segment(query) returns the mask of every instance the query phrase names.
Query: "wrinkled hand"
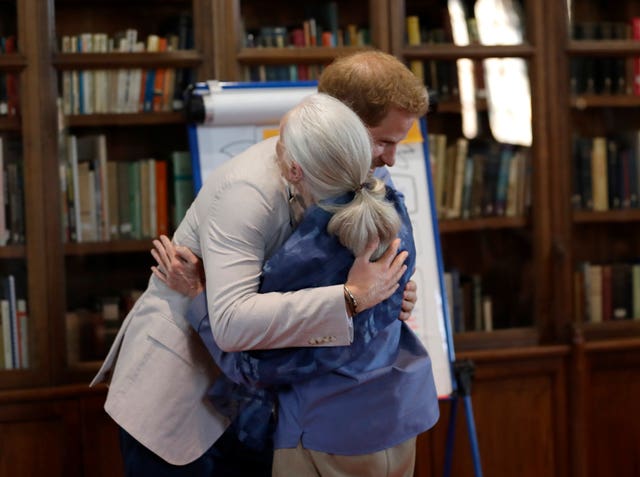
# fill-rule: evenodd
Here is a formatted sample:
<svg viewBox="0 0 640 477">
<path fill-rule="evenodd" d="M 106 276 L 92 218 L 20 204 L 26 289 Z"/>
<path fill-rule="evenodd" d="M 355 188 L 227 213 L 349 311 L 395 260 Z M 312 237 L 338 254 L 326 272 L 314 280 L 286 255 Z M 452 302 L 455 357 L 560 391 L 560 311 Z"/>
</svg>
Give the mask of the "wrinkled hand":
<svg viewBox="0 0 640 477">
<path fill-rule="evenodd" d="M 397 253 L 400 243 L 400 239 L 395 239 L 383 255 L 376 262 L 370 262 L 370 257 L 379 245 L 377 241 L 370 243 L 361 255 L 356 258 L 349 272 L 346 285 L 357 300 L 358 305 L 357 310 L 359 312 L 372 307 L 390 297 L 397 289 L 399 281 L 407 267 L 404 263 L 409 253 L 405 251 Z"/>
<path fill-rule="evenodd" d="M 404 292 L 403 297 L 402 306 L 399 318 L 400 320 L 404 321 L 408 320 L 411 316 L 413 310 L 417 301 L 417 286 L 415 282 L 411 280 L 407 282 Z"/>
<path fill-rule="evenodd" d="M 191 298 L 195 297 L 204 290 L 205 276 L 202 260 L 194 254 L 187 247 L 181 246 L 176 246 L 170 241 L 168 237 L 161 235 L 159 239 L 153 240 L 154 249 L 150 252 L 159 265 L 151 267 L 152 273 L 172 289 Z"/>
</svg>

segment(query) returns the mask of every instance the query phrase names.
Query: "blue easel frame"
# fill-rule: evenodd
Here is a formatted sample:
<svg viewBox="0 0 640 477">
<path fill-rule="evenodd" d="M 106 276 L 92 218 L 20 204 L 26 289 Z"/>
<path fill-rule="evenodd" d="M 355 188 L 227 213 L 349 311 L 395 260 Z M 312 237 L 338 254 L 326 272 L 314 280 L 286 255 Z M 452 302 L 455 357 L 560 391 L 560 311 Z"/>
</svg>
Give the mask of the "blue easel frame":
<svg viewBox="0 0 640 477">
<path fill-rule="evenodd" d="M 444 324 L 446 335 L 448 356 L 451 367 L 453 391 L 450 396 L 441 399 L 450 400 L 450 411 L 447 435 L 444 468 L 443 477 L 451 476 L 451 468 L 455 438 L 455 432 L 457 417 L 458 401 L 461 397 L 465 412 L 469 441 L 471 449 L 475 477 L 482 477 L 482 470 L 470 389 L 472 366 L 467 362 L 460 363 L 456 361 L 453 340 L 453 332 L 450 325 L 449 311 L 447 305 L 447 293 L 444 281 L 444 271 L 435 198 L 435 189 L 430 167 L 428 133 L 426 117 L 420 120 L 421 131 L 424 139 L 423 144 L 426 163 L 426 171 L 433 230 L 433 235 L 438 271 L 438 279 L 442 297 Z"/>
</svg>

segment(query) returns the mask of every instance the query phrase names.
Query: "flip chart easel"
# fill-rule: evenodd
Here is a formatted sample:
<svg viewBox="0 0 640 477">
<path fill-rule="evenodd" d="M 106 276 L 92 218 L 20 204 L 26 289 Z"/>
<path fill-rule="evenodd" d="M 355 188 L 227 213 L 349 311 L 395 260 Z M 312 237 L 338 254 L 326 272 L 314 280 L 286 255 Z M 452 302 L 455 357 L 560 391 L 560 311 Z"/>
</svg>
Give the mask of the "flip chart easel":
<svg viewBox="0 0 640 477">
<path fill-rule="evenodd" d="M 417 283 L 419 298 L 409 325 L 421 339 L 430 354 L 439 399 L 451 400 L 451 411 L 445 460 L 445 477 L 449 476 L 454 437 L 457 401 L 461 396 L 465 408 L 476 477 L 481 477 L 480 461 L 473 417 L 469 384 L 471 375 L 456 363 L 446 297 L 446 292 L 437 218 L 435 211 L 434 191 L 429 164 L 429 153 L 426 121 L 423 117 L 411 130 L 406 140 L 398 146 L 395 166 L 389 171 L 395 187 L 403 193 L 414 228 L 414 237 L 416 244 L 416 271 L 412 279 Z M 219 165 L 253 144 L 277 132 L 279 121 L 283 114 L 297 104 L 301 99 L 317 90 L 314 82 L 225 83 L 217 80 L 194 84 L 188 92 L 186 106 L 189 122 L 188 133 L 193 165 L 194 186 L 197 192 L 208 174 Z"/>
</svg>

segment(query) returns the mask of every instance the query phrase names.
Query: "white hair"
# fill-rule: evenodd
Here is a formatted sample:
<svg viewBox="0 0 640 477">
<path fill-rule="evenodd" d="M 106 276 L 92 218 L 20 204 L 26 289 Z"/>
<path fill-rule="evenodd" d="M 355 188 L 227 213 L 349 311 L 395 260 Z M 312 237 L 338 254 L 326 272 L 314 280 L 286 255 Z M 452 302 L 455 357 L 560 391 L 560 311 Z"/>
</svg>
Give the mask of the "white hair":
<svg viewBox="0 0 640 477">
<path fill-rule="evenodd" d="M 285 151 L 286 160 L 296 162 L 302 170 L 306 189 L 317 202 L 342 195 L 348 192 L 355 192 L 353 200 L 341 206 L 324 206 L 335 213 L 328 224 L 328 232 L 336 235 L 342 244 L 358 256 L 373 239 L 380 238 L 379 255 L 397 235 L 400 227 L 400 219 L 393 205 L 385 197 L 385 184 L 371 175 L 372 145 L 369 132 L 356 114 L 339 100 L 325 94 L 317 93 L 306 98 L 288 113 L 281 132 L 281 138 Z"/>
</svg>

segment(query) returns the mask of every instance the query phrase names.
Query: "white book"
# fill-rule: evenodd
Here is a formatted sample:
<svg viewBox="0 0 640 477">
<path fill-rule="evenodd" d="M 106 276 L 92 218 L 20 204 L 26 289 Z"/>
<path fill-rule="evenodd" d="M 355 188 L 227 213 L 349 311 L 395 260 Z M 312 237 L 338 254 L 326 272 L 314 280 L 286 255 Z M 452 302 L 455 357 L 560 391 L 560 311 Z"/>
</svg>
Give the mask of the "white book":
<svg viewBox="0 0 640 477">
<path fill-rule="evenodd" d="M 2 321 L 2 332 L 4 356 L 0 357 L 0 368 L 7 369 L 13 369 L 11 334 L 10 314 L 9 299 L 0 299 L 0 318 Z"/>
<path fill-rule="evenodd" d="M 129 69 L 125 68 L 122 68 L 118 70 L 117 86 L 116 84 L 117 96 L 116 106 L 114 112 L 119 113 L 127 112 L 127 97 L 129 77 Z M 118 47 L 118 51 L 124 53 L 130 51 L 129 42 L 128 38 L 123 37 L 119 39 Z"/>
<path fill-rule="evenodd" d="M 86 69 L 82 71 L 82 79 L 83 95 L 82 99 L 84 108 L 84 114 L 93 114 L 95 101 L 94 82 L 95 71 Z M 82 53 L 89 53 L 93 52 L 93 35 L 90 33 L 83 33 L 80 37 Z"/>
</svg>

